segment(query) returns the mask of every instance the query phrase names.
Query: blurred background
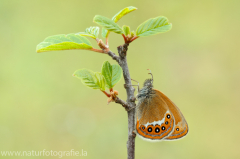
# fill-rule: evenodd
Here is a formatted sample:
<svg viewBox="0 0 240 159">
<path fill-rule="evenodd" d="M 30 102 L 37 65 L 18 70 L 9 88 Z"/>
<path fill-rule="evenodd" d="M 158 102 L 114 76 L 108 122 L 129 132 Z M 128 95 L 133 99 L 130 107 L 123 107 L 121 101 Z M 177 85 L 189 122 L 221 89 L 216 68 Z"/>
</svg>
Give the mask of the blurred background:
<svg viewBox="0 0 240 159">
<path fill-rule="evenodd" d="M 204 158 L 231 159 L 240 158 L 239 144 L 240 140 L 239 132 L 240 110 L 240 66 L 239 62 L 240 20 L 239 0 L 204 0 L 200 1 L 182 0 L 161 1 L 157 0 L 123 0 L 118 2 L 106 0 L 96 1 L 70 0 L 66 1 L 52 0 L 13 0 L 9 1 L 0 0 L 0 41 L 1 45 L 0 72 L 0 150 L 25 151 L 42 151 L 43 149 L 57 151 L 82 151 L 87 151 L 87 158 L 127 158 L 126 144 L 127 140 L 127 113 L 120 105 L 113 103 L 107 104 L 107 98 L 98 90 L 93 90 L 86 87 L 76 78 L 72 76 L 74 71 L 81 68 L 86 68 L 96 71 L 100 71 L 103 62 L 107 60 L 111 63 L 116 63 L 109 56 L 89 51 L 60 51 L 40 53 L 36 53 L 36 46 L 47 37 L 52 35 L 74 33 L 80 32 L 91 26 L 97 26 L 93 22 L 93 17 L 98 14 L 111 18 L 119 11 L 128 6 L 134 6 L 139 9 L 126 16 L 118 22 L 119 26 L 128 25 L 135 31 L 137 26 L 148 19 L 162 15 L 167 17 L 174 26 L 171 31 L 153 36 L 138 39 L 131 44 L 128 53 L 128 61 L 131 77 L 142 84 L 149 77 L 147 69 L 151 69 L 155 79 L 154 86 L 166 94 L 181 110 L 189 125 L 189 134 L 183 139 L 171 142 L 167 141 L 151 143 L 136 136 L 136 159 L 156 158 L 167 159 L 200 159 Z M 116 47 L 123 44 L 122 36 L 111 32 L 109 42 L 112 52 L 117 52 Z M 124 81 L 123 79 L 114 89 L 119 91 L 119 97 L 126 100 L 126 93 L 123 87 Z M 97 47 L 94 40 L 90 39 L 93 46 Z M 80 158 L 78 157 L 62 157 L 66 158 Z M 30 157 L 34 158 L 46 158 L 44 157 Z M 53 156 L 47 158 L 57 158 Z"/>
</svg>

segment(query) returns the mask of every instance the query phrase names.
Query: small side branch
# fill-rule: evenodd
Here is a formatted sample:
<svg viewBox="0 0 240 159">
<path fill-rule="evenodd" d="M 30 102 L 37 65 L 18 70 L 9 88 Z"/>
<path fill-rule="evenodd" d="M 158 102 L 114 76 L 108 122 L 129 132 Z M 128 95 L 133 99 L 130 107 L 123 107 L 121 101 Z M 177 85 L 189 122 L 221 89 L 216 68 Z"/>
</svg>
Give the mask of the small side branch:
<svg viewBox="0 0 240 159">
<path fill-rule="evenodd" d="M 111 56 L 113 60 L 116 60 L 120 65 L 120 57 L 116 55 L 116 54 L 111 51 L 109 51 L 107 52 L 109 56 Z"/>
<path fill-rule="evenodd" d="M 113 100 L 115 100 L 115 103 L 121 104 L 126 110 L 127 112 L 130 108 L 129 104 L 126 103 L 126 102 L 121 99 L 117 97 Z"/>
</svg>

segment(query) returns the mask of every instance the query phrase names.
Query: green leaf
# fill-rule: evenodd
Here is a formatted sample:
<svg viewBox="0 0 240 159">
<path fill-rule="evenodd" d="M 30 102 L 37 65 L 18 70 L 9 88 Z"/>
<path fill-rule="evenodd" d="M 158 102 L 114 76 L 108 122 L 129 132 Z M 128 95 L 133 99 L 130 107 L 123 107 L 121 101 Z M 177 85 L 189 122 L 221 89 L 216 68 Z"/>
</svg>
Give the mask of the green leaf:
<svg viewBox="0 0 240 159">
<path fill-rule="evenodd" d="M 170 23 L 168 23 L 168 19 L 166 17 L 160 16 L 159 17 L 153 18 L 150 19 L 146 21 L 139 26 L 138 27 L 136 33 L 137 36 L 141 37 L 153 35 L 160 33 L 162 33 L 168 31 L 172 28 L 172 24 Z"/>
<path fill-rule="evenodd" d="M 97 39 L 99 32 L 99 27 L 90 27 L 86 29 L 85 32 L 95 36 Z"/>
<path fill-rule="evenodd" d="M 122 29 L 123 31 L 126 36 L 130 34 L 130 27 L 125 25 L 122 27 Z"/>
<path fill-rule="evenodd" d="M 99 31 L 99 27 L 90 27 L 86 29 L 85 32 L 80 32 L 75 35 L 87 36 L 95 39 L 98 37 Z"/>
<path fill-rule="evenodd" d="M 128 7 L 127 7 L 118 12 L 112 19 L 115 23 L 119 21 L 123 16 L 137 9 L 136 7 L 130 6 Z M 104 38 L 108 37 L 109 31 L 107 31 L 107 30 L 103 28 L 102 31 L 102 35 Z"/>
<path fill-rule="evenodd" d="M 97 81 L 98 86 L 99 84 L 100 90 L 105 91 L 106 83 L 106 81 L 103 75 L 99 72 L 95 72 L 95 76 L 96 76 L 98 80 Z"/>
<path fill-rule="evenodd" d="M 42 52 L 51 51 L 66 50 L 83 49 L 88 49 L 86 50 L 92 49 L 92 46 L 88 39 L 82 36 L 73 34 L 70 34 L 66 35 L 62 34 L 60 35 L 56 35 L 48 37 L 42 42 L 37 45 L 37 49 L 36 49 L 38 53 Z"/>
<path fill-rule="evenodd" d="M 132 37 L 136 34 L 135 33 L 133 30 L 131 33 L 131 37 Z"/>
<path fill-rule="evenodd" d="M 112 86 L 114 86 L 121 80 L 123 72 L 122 73 L 122 68 L 118 65 L 114 64 L 116 65 L 112 65 Z"/>
<path fill-rule="evenodd" d="M 112 68 L 111 64 L 107 61 L 106 60 L 103 64 L 101 73 L 103 73 L 101 74 L 105 77 L 106 81 L 106 85 L 108 88 L 112 88 Z"/>
<path fill-rule="evenodd" d="M 109 31 L 112 31 L 118 34 L 122 34 L 123 32 L 119 25 L 117 24 L 113 21 L 112 20 L 105 17 L 104 16 L 96 15 L 93 20 L 93 21 L 103 27 Z"/>
<path fill-rule="evenodd" d="M 136 7 L 130 6 L 128 7 L 127 7 L 118 12 L 112 19 L 114 22 L 118 22 L 123 16 L 137 9 Z"/>
<path fill-rule="evenodd" d="M 106 38 L 110 32 L 104 28 L 102 28 L 102 37 Z"/>
<path fill-rule="evenodd" d="M 99 89 L 103 91 L 105 91 L 106 83 L 106 81 L 104 77 L 101 73 L 97 72 L 94 72 L 90 70 L 86 69 L 82 69 L 75 71 L 73 75 L 74 76 L 80 79 L 81 79 L 82 83 L 87 86 L 93 89 Z"/>
<path fill-rule="evenodd" d="M 102 75 L 105 77 L 106 81 L 106 86 L 110 89 L 114 87 L 120 80 L 122 77 L 122 70 L 120 66 L 118 65 L 112 65 L 107 61 L 106 60 L 103 64 L 102 69 Z"/>
<path fill-rule="evenodd" d="M 96 37 L 94 35 L 86 33 L 87 32 L 80 32 L 75 34 L 77 35 L 90 37 L 94 39 L 96 39 Z"/>
</svg>

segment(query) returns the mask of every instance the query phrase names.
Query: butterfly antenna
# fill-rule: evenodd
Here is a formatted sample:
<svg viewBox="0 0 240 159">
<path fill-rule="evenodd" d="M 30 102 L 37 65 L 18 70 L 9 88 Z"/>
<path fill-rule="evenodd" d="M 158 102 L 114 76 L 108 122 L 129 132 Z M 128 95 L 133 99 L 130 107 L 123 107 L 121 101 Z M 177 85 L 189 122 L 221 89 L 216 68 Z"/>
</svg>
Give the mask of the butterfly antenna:
<svg viewBox="0 0 240 159">
<path fill-rule="evenodd" d="M 151 72 L 147 74 L 151 74 L 152 78 L 152 84 L 153 82 L 153 76 L 150 69 L 146 69 L 150 71 Z"/>
</svg>

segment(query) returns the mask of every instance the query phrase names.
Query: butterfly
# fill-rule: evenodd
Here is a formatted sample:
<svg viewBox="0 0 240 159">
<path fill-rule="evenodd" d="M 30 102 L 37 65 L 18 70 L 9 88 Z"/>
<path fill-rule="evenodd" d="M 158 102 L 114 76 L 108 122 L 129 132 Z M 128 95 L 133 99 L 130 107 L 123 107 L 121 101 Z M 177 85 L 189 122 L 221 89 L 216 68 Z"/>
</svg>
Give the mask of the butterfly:
<svg viewBox="0 0 240 159">
<path fill-rule="evenodd" d="M 138 93 L 136 97 L 138 101 L 136 108 L 136 130 L 138 134 L 142 137 L 146 139 L 155 140 L 172 140 L 179 139 L 187 135 L 189 130 L 188 125 L 183 115 L 178 107 L 164 94 L 158 90 L 153 88 L 153 75 L 150 70 L 150 72 L 152 79 L 146 79 L 143 85 L 143 88 L 139 89 L 139 84 L 134 86 L 138 86 Z"/>
</svg>

